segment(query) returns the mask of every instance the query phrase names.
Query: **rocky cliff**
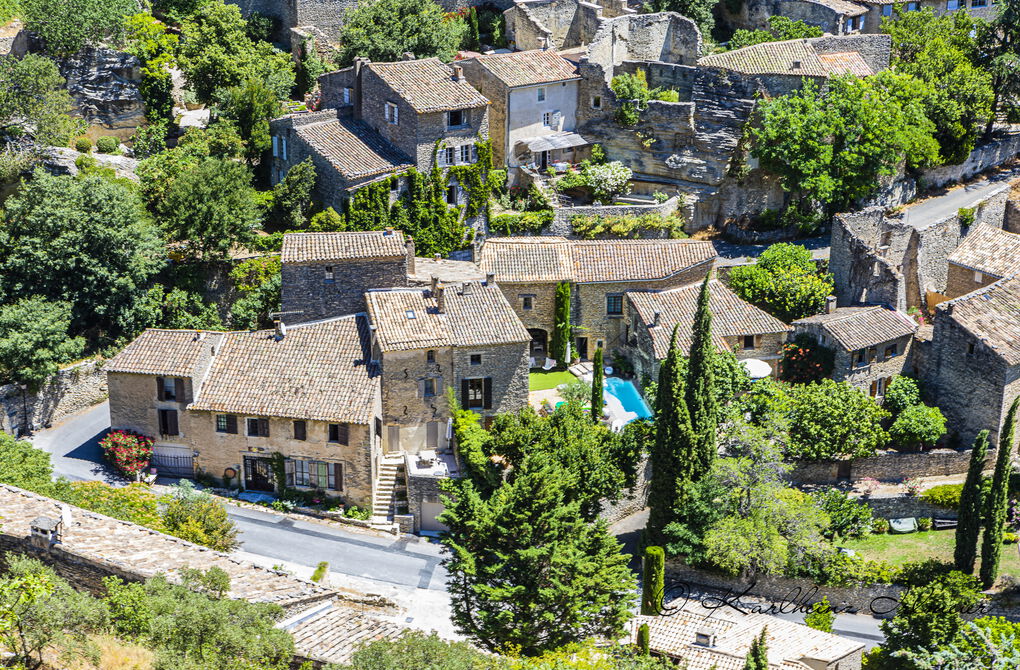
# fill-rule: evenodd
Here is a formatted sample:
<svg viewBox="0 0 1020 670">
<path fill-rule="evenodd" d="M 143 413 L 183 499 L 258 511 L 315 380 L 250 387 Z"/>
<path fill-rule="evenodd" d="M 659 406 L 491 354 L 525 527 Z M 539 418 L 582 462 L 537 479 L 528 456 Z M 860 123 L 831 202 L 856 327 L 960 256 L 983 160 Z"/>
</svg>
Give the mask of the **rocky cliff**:
<svg viewBox="0 0 1020 670">
<path fill-rule="evenodd" d="M 91 127 L 89 134 L 93 136 L 110 135 L 127 138 L 144 122 L 145 107 L 139 88 L 141 77 L 139 61 L 135 57 L 125 53 L 104 48 L 94 49 L 90 48 L 59 63 L 61 73 L 67 81 L 67 88 L 75 103 L 76 113 L 88 121 Z"/>
</svg>

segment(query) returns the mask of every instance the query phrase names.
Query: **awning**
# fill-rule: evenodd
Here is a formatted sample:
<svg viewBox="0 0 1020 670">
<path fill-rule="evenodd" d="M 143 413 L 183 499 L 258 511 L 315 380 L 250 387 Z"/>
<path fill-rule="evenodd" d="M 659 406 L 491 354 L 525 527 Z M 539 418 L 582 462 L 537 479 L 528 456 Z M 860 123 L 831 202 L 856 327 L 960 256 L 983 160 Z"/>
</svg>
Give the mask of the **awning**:
<svg viewBox="0 0 1020 670">
<path fill-rule="evenodd" d="M 571 132 L 560 132 L 552 134 L 521 141 L 532 152 L 536 153 L 539 152 L 581 146 L 589 144 L 589 142 L 579 134 Z"/>
</svg>

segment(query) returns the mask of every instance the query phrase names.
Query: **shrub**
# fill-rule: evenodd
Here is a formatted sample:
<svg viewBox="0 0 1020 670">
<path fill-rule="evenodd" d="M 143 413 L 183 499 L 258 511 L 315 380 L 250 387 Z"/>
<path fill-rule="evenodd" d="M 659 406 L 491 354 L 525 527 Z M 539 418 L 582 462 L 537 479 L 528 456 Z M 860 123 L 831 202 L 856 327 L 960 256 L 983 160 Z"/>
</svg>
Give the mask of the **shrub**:
<svg viewBox="0 0 1020 670">
<path fill-rule="evenodd" d="M 889 411 L 895 416 L 907 408 L 921 403 L 921 394 L 917 381 L 907 376 L 897 375 L 887 388 L 883 402 L 883 407 Z"/>
<path fill-rule="evenodd" d="M 953 571 L 954 567 L 952 563 L 940 561 L 936 559 L 928 559 L 921 561 L 914 561 L 905 563 L 900 567 L 896 582 L 912 587 L 925 585 Z"/>
<path fill-rule="evenodd" d="M 923 492 L 921 496 L 925 501 L 931 504 L 945 509 L 954 510 L 959 508 L 963 488 L 963 484 L 945 484 L 935 486 Z"/>
<path fill-rule="evenodd" d="M 120 142 L 118 138 L 111 136 L 104 136 L 96 139 L 96 148 L 100 153 L 109 154 L 114 154 L 119 152 Z"/>
<path fill-rule="evenodd" d="M 919 531 L 928 531 L 932 529 L 933 523 L 932 518 L 928 517 L 922 517 L 917 520 L 918 526 Z"/>
<path fill-rule="evenodd" d="M 81 153 L 87 153 L 91 152 L 92 148 L 92 144 L 88 137 L 77 137 L 74 142 L 74 146 L 75 150 Z"/>
<path fill-rule="evenodd" d="M 225 507 L 215 498 L 207 493 L 195 490 L 189 481 L 185 480 L 180 484 L 169 498 L 163 514 L 163 520 L 169 532 L 178 537 L 219 551 L 230 552 L 240 544 L 237 538 L 238 531 L 228 516 Z"/>
<path fill-rule="evenodd" d="M 633 175 L 632 170 L 617 160 L 603 165 L 589 165 L 583 172 L 587 186 L 591 189 L 594 198 L 604 204 L 609 204 L 616 196 L 629 192 L 629 182 Z"/>
<path fill-rule="evenodd" d="M 494 216 L 490 221 L 490 229 L 508 236 L 527 232 L 536 233 L 553 222 L 554 214 L 551 209 L 531 212 L 513 213 L 505 213 Z"/>
<path fill-rule="evenodd" d="M 827 488 L 816 492 L 811 495 L 820 507 L 830 518 L 830 530 L 832 534 L 840 537 L 859 538 L 866 536 L 872 527 L 873 517 L 870 507 L 857 501 L 838 489 L 834 488 Z"/>
<path fill-rule="evenodd" d="M 329 563 L 326 561 L 320 561 L 317 565 L 311 577 L 311 581 L 318 583 L 322 583 L 329 573 Z"/>
<path fill-rule="evenodd" d="M 127 476 L 134 477 L 148 466 L 152 456 L 153 438 L 132 431 L 116 430 L 105 436 L 100 442 L 105 457 L 121 472 Z"/>
<path fill-rule="evenodd" d="M 886 533 L 889 529 L 889 524 L 888 520 L 880 518 L 876 518 L 873 522 L 872 527 L 872 532 L 875 534 L 882 534 Z"/>
<path fill-rule="evenodd" d="M 946 420 L 939 408 L 921 404 L 917 404 L 903 410 L 896 419 L 889 430 L 889 436 L 895 442 L 904 447 L 911 448 L 921 448 L 935 444 L 946 432 Z"/>
<path fill-rule="evenodd" d="M 783 357 L 780 367 L 780 378 L 784 381 L 795 383 L 806 383 L 819 380 L 829 376 L 833 370 L 835 353 L 834 349 L 823 346 L 811 335 L 807 333 L 800 333 L 795 337 L 793 342 L 783 346 Z"/>
<path fill-rule="evenodd" d="M 898 576 L 899 572 L 895 567 L 883 561 L 865 559 L 860 556 L 837 552 L 830 555 L 826 563 L 821 570 L 820 580 L 822 584 L 830 586 L 869 586 L 875 584 L 891 584 L 895 582 Z"/>
<path fill-rule="evenodd" d="M 1020 535 L 1015 533 L 1007 532 L 1003 534 L 1002 541 L 1003 544 L 1015 544 L 1020 542 Z"/>
<path fill-rule="evenodd" d="M 367 521 L 371 518 L 372 514 L 371 510 L 366 508 L 361 508 L 355 505 L 349 505 L 344 511 L 344 516 L 348 518 Z"/>
<path fill-rule="evenodd" d="M 976 208 L 959 208 L 958 213 L 958 217 L 961 227 L 968 227 L 972 225 L 976 218 Z"/>
<path fill-rule="evenodd" d="M 609 235 L 619 237 L 639 236 L 643 231 L 666 230 L 672 239 L 681 239 L 686 237 L 684 230 L 685 220 L 679 211 L 669 215 L 651 214 L 644 214 L 636 216 L 626 215 L 578 215 L 571 217 L 570 223 L 575 234 L 584 239 L 594 239 L 600 236 Z"/>
</svg>

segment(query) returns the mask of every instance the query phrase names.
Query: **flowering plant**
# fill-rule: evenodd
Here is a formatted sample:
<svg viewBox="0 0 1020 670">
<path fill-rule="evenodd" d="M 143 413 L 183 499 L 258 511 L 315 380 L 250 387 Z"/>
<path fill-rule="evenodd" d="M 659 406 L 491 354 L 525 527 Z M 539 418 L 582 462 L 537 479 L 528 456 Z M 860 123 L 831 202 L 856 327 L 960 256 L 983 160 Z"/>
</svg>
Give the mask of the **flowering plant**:
<svg viewBox="0 0 1020 670">
<path fill-rule="evenodd" d="M 105 436 L 100 442 L 100 446 L 103 450 L 105 457 L 120 471 L 128 476 L 134 477 L 148 466 L 152 456 L 154 439 L 132 431 L 116 430 Z"/>
<path fill-rule="evenodd" d="M 900 484 L 908 495 L 915 496 L 920 492 L 921 480 L 915 477 L 911 477 L 903 480 Z"/>
<path fill-rule="evenodd" d="M 876 479 L 868 477 L 861 480 L 858 484 L 858 486 L 863 494 L 869 496 L 880 487 L 880 482 Z"/>
</svg>

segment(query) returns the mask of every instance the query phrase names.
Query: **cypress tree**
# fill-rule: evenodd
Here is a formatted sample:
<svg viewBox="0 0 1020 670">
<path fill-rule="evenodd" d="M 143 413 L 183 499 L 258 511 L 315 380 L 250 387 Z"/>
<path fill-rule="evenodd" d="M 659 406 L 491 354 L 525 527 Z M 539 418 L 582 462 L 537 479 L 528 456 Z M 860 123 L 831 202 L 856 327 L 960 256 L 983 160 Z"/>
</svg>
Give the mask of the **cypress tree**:
<svg viewBox="0 0 1020 670">
<path fill-rule="evenodd" d="M 695 461 L 692 465 L 692 481 L 696 481 L 709 472 L 717 454 L 717 412 L 713 368 L 713 361 L 715 354 L 711 333 L 711 318 L 709 285 L 710 277 L 706 276 L 700 291 L 693 329 L 686 389 L 686 398 L 694 440 Z"/>
<path fill-rule="evenodd" d="M 639 652 L 643 655 L 649 655 L 650 649 L 650 635 L 648 623 L 644 623 L 639 626 L 637 637 L 637 647 Z"/>
<path fill-rule="evenodd" d="M 998 451 L 989 501 L 987 522 L 984 533 L 981 556 L 982 562 L 979 575 L 983 587 L 987 589 L 993 586 L 997 578 L 1008 502 L 1008 485 L 1011 472 L 1011 464 L 1014 447 L 1015 419 L 1020 400 L 1019 396 L 1011 405 L 1001 430 Z"/>
<path fill-rule="evenodd" d="M 658 546 L 648 546 L 645 550 L 643 562 L 643 571 L 641 615 L 656 615 L 660 613 L 664 591 L 664 564 L 665 556 L 663 548 Z"/>
<path fill-rule="evenodd" d="M 604 379 L 603 350 L 600 346 L 594 354 L 593 365 L 593 376 L 591 396 L 591 414 L 593 421 L 597 423 L 601 421 L 603 413 L 602 409 L 604 401 L 603 387 Z"/>
<path fill-rule="evenodd" d="M 560 368 L 566 367 L 570 362 L 566 360 L 569 355 L 571 326 L 570 321 L 570 310 L 571 290 L 569 282 L 560 282 L 556 289 L 554 305 L 554 327 L 550 349 L 550 354 Z"/>
<path fill-rule="evenodd" d="M 475 7 L 471 7 L 468 16 L 468 30 L 469 49 L 480 49 L 480 33 L 478 17 Z"/>
<path fill-rule="evenodd" d="M 989 430 L 983 430 L 978 435 L 973 445 L 967 476 L 961 494 L 958 515 L 959 521 L 956 529 L 954 557 L 955 567 L 966 574 L 973 574 L 977 550 L 978 537 L 981 530 L 983 501 L 982 490 L 982 473 L 987 454 Z"/>
<path fill-rule="evenodd" d="M 757 638 L 753 640 L 747 655 L 744 667 L 744 670 L 769 670 L 768 665 L 766 635 L 767 627 L 765 627 Z"/>
</svg>

